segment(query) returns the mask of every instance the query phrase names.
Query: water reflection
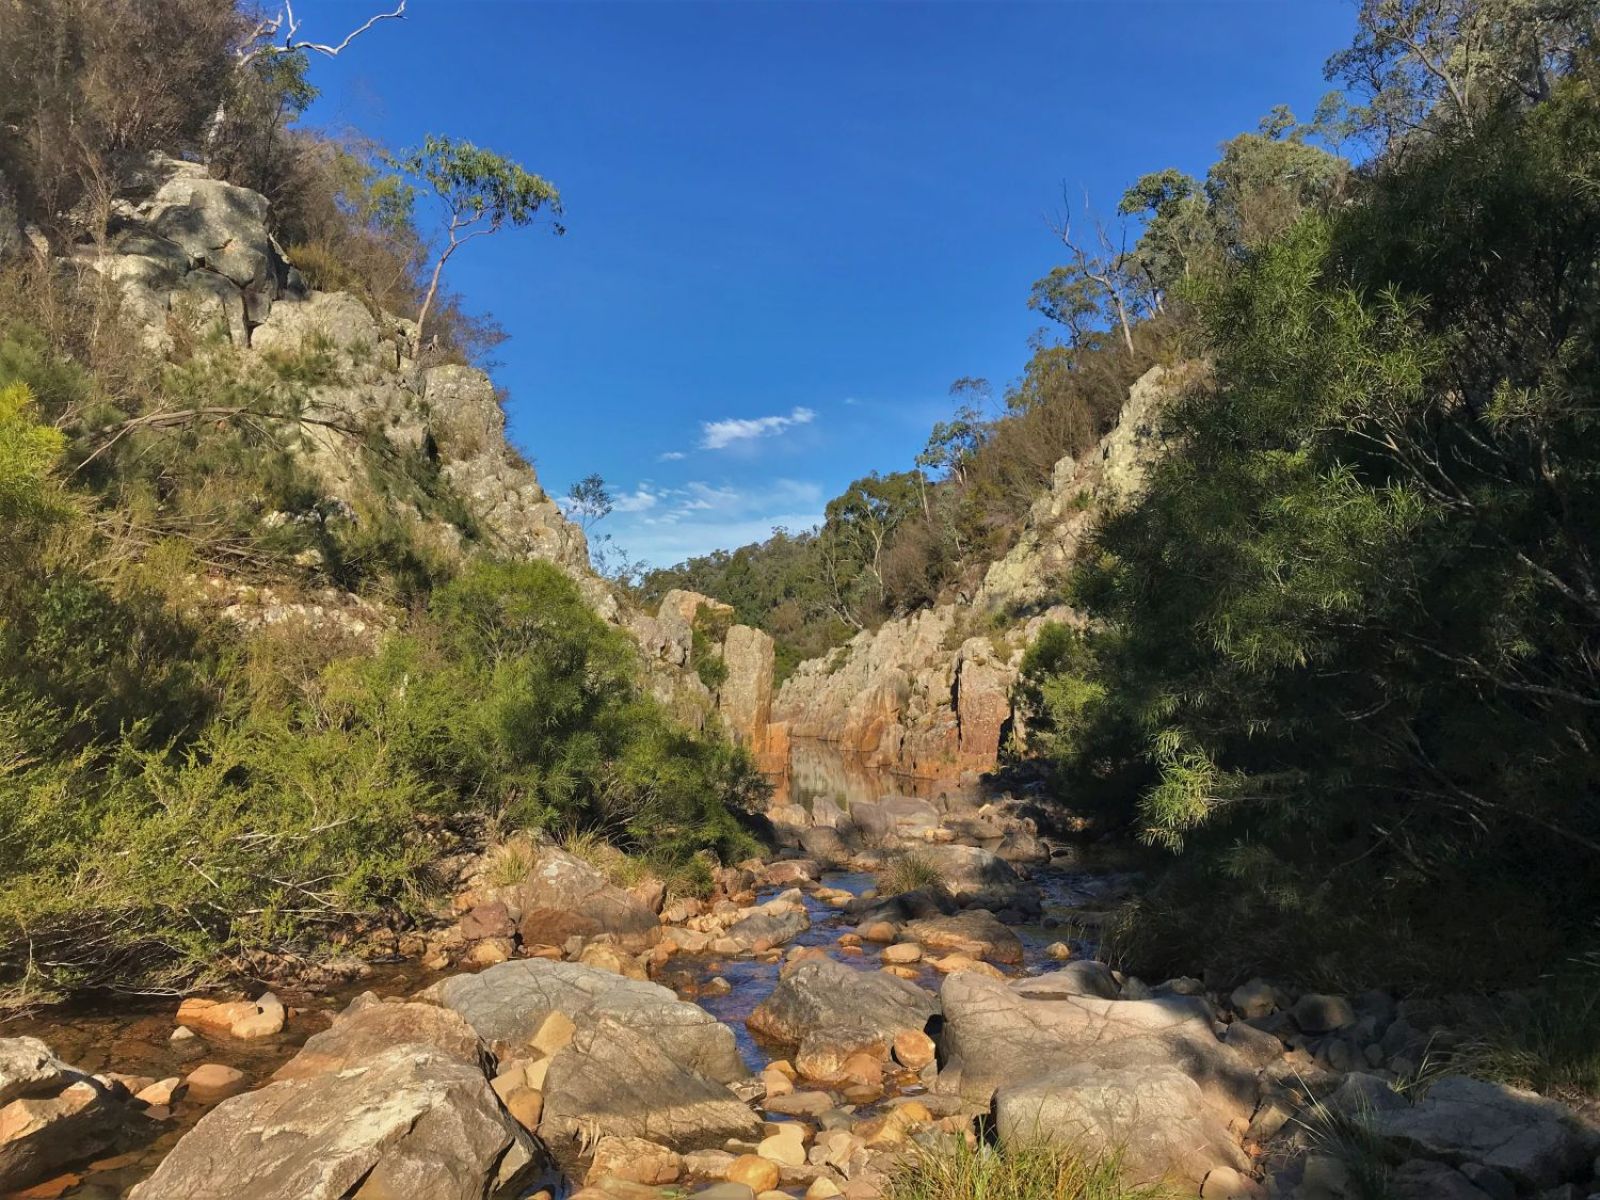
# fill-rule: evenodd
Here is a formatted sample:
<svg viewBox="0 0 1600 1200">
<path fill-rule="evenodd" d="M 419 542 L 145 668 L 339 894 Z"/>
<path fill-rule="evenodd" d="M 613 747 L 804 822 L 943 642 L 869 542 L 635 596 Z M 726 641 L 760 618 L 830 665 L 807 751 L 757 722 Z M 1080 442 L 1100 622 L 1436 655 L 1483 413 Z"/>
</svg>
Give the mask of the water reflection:
<svg viewBox="0 0 1600 1200">
<path fill-rule="evenodd" d="M 970 791 L 970 785 L 962 785 L 957 777 L 933 778 L 896 774 L 869 763 L 864 756 L 844 752 L 832 744 L 812 739 L 793 739 L 787 773 L 772 777 L 774 791 L 772 803 L 776 805 L 796 804 L 811 812 L 816 801 L 830 802 L 847 812 L 855 803 L 875 801 L 890 795 L 935 799 L 942 795 Z"/>
</svg>

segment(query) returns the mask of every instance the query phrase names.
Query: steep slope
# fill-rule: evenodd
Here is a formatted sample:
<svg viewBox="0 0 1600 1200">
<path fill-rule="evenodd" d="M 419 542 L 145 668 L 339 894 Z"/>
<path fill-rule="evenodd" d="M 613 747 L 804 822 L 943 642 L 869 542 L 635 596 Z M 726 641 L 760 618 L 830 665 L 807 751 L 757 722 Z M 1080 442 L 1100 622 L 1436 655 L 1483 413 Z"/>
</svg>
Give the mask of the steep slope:
<svg viewBox="0 0 1600 1200">
<path fill-rule="evenodd" d="M 1035 501 L 1020 539 L 1005 557 L 991 565 L 971 602 L 940 604 L 864 632 L 826 656 L 802 663 L 781 687 L 773 703 L 773 720 L 785 723 L 791 736 L 820 739 L 867 756 L 874 765 L 924 777 L 993 768 L 1006 737 L 1020 733 L 1010 696 L 1026 648 L 1046 622 L 1079 622 L 1079 616 L 1059 602 L 1060 585 L 1099 513 L 1136 493 L 1160 448 L 1159 415 L 1162 404 L 1184 383 L 1190 368 L 1155 367 L 1133 384 L 1118 424 L 1082 458 L 1063 457 L 1055 466 L 1050 487 Z"/>
<path fill-rule="evenodd" d="M 113 203 L 106 238 L 77 246 L 64 264 L 108 283 L 120 298 L 118 308 L 148 348 L 170 360 L 205 361 L 246 397 L 235 408 L 213 405 L 204 412 L 157 414 L 157 419 L 268 421 L 313 473 L 322 492 L 313 506 L 322 522 L 359 521 L 364 513 L 404 522 L 418 541 L 448 561 L 479 553 L 552 562 L 573 579 L 597 614 L 633 634 L 649 672 L 652 690 L 694 729 L 715 716 L 729 733 L 759 753 L 767 748 L 774 650 L 767 634 L 724 620 L 697 627 L 696 614 L 712 602 L 691 593 L 675 593 L 652 615 L 630 610 L 590 567 L 586 538 L 543 489 L 534 468 L 507 442 L 505 416 L 492 381 L 482 370 L 462 365 L 430 365 L 410 320 L 373 310 L 351 294 L 313 290 L 272 237 L 270 204 L 257 193 L 210 177 L 201 165 L 154 154 L 129 169 Z M 334 587 L 313 587 L 321 560 L 310 550 L 295 559 L 299 577 L 267 582 L 211 572 L 199 593 L 227 619 L 246 625 L 267 624 L 292 617 L 360 633 L 389 624 L 383 602 Z M 425 507 L 403 490 L 381 486 L 375 464 L 386 474 L 431 478 L 449 502 Z M 253 399 L 281 378 L 294 381 L 293 403 L 270 413 Z M 259 516 L 265 528 L 305 519 L 305 515 L 268 511 Z M 701 660 L 720 665 L 697 672 L 692 661 L 698 628 Z"/>
</svg>

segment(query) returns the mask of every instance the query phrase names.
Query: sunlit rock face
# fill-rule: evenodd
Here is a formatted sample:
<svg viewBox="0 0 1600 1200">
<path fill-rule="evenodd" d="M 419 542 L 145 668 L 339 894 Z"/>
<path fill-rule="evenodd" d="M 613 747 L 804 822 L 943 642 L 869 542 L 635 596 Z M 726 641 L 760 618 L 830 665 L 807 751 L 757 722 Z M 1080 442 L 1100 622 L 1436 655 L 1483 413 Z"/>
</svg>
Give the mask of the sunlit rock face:
<svg viewBox="0 0 1600 1200">
<path fill-rule="evenodd" d="M 1100 512 L 1138 492 L 1162 448 L 1159 409 L 1183 382 L 1183 373 L 1157 366 L 1134 383 L 1118 424 L 1087 455 L 1058 461 L 1050 487 L 1037 498 L 1015 547 L 990 567 L 971 602 L 936 605 L 865 631 L 829 655 L 802 663 L 777 692 L 771 715 L 795 737 L 823 739 L 884 768 L 929 778 L 992 768 L 1008 735 L 1020 735 L 1010 697 L 1025 650 L 1046 622 L 1080 623 L 1081 617 L 1060 602 L 1059 588 Z"/>
</svg>

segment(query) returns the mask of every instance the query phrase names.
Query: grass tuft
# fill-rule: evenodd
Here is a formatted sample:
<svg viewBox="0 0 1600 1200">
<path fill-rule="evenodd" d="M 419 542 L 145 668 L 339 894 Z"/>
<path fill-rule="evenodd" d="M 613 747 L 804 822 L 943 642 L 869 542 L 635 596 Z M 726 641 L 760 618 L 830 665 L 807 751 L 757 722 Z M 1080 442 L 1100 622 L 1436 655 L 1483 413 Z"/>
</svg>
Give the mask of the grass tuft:
<svg viewBox="0 0 1600 1200">
<path fill-rule="evenodd" d="M 1536 1091 L 1570 1097 L 1600 1095 L 1600 964 L 1589 962 L 1558 977 L 1540 991 L 1501 1007 L 1496 1018 L 1457 1052 L 1463 1070 Z"/>
<path fill-rule="evenodd" d="M 1041 1144 L 1000 1146 L 973 1143 L 963 1137 L 946 1137 L 930 1145 L 917 1145 L 892 1173 L 885 1194 L 887 1200 L 1129 1200 L 1158 1200 L 1171 1194 L 1158 1187 L 1125 1183 L 1117 1158 L 1087 1159 L 1061 1148 Z"/>
<path fill-rule="evenodd" d="M 919 890 L 940 890 L 943 886 L 943 876 L 932 861 L 913 852 L 897 855 L 889 864 L 882 877 L 880 891 L 887 895 L 896 895 Z"/>
</svg>

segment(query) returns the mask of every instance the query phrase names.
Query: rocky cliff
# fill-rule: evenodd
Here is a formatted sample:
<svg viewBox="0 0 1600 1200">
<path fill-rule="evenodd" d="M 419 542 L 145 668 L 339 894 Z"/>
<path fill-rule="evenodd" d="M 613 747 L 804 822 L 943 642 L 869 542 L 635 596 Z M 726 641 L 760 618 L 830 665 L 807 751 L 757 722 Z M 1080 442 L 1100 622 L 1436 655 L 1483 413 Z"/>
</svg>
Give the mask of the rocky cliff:
<svg viewBox="0 0 1600 1200">
<path fill-rule="evenodd" d="M 269 202 L 258 193 L 209 177 L 204 166 L 157 155 L 129 168 L 112 204 L 105 237 L 76 246 L 61 265 L 112 288 L 119 312 L 149 348 L 170 358 L 207 358 L 231 379 L 248 383 L 292 372 L 303 391 L 282 433 L 324 489 L 321 508 L 352 521 L 372 512 L 408 521 L 421 542 L 449 557 L 481 552 L 549 561 L 574 579 L 593 609 L 636 639 L 655 693 L 695 729 L 714 719 L 757 754 L 768 750 L 774 647 L 765 633 L 721 619 L 697 628 L 696 615 L 715 602 L 689 592 L 671 594 L 656 615 L 632 611 L 591 568 L 585 535 L 546 493 L 530 463 L 507 441 L 505 415 L 490 377 L 474 367 L 431 364 L 418 347 L 415 322 L 373 309 L 354 295 L 313 290 L 272 238 Z M 307 560 L 304 578 L 269 582 L 211 575 L 197 582 L 199 595 L 228 619 L 249 626 L 293 619 L 339 626 L 347 633 L 379 634 L 390 622 L 381 602 L 314 585 L 316 562 Z M 426 513 L 404 496 L 374 491 L 365 455 L 375 453 L 428 464 L 448 486 L 465 510 L 452 518 Z M 263 513 L 265 525 L 288 515 Z M 696 671 L 696 657 L 715 668 Z"/>
<path fill-rule="evenodd" d="M 773 703 L 773 717 L 797 737 L 821 739 L 866 756 L 873 765 L 920 776 L 939 776 L 992 768 L 1006 738 L 1018 732 L 1010 695 L 1025 651 L 1046 621 L 1077 622 L 1082 618 L 1058 602 L 1063 580 L 1098 515 L 1136 493 L 1160 448 L 1158 409 L 1183 381 L 1185 372 L 1157 366 L 1133 384 L 1118 425 L 1081 458 L 1064 457 L 1055 466 L 1050 487 L 1035 501 L 1016 546 L 990 567 L 971 602 L 940 604 L 863 632 L 827 656 L 801 664 L 780 689 Z"/>
</svg>

